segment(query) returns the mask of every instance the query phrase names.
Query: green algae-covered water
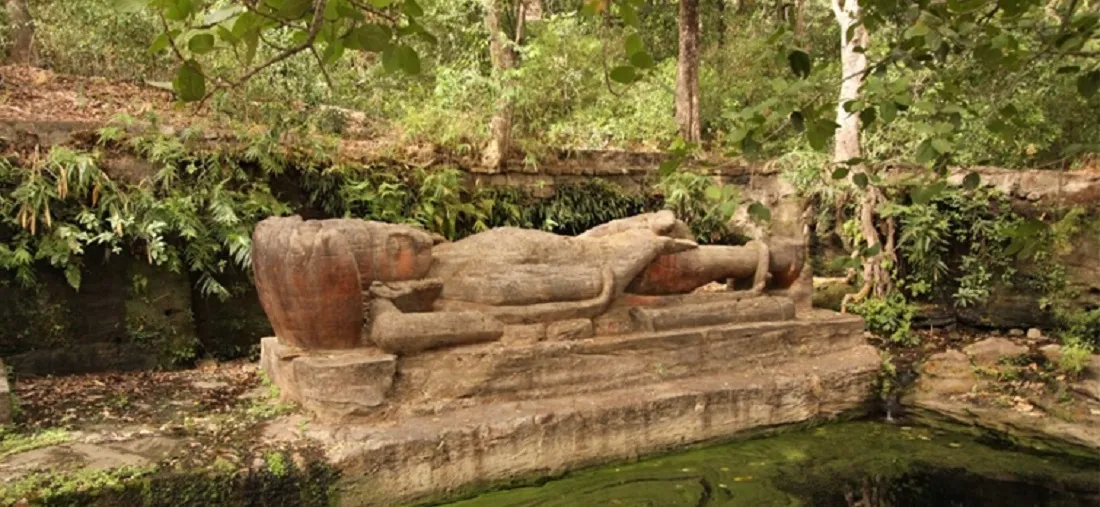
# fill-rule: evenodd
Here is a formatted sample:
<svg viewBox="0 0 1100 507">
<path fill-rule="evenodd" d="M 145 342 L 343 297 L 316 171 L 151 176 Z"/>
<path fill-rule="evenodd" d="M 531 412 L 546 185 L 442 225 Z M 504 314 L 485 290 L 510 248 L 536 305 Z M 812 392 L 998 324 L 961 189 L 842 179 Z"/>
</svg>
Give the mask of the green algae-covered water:
<svg viewBox="0 0 1100 507">
<path fill-rule="evenodd" d="M 578 472 L 534 486 L 492 492 L 447 505 L 454 507 L 677 506 L 894 506 L 1100 506 L 1100 456 L 1043 454 L 1010 448 L 994 439 L 947 430 L 869 422 L 850 422 L 725 444 L 637 462 Z"/>
</svg>

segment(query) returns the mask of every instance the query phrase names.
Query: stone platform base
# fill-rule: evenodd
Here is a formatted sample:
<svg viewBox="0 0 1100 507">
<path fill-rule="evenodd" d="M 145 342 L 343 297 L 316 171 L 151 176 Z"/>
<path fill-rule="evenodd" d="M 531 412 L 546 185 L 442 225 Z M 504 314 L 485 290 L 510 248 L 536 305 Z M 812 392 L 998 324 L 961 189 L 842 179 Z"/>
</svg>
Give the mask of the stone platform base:
<svg viewBox="0 0 1100 507">
<path fill-rule="evenodd" d="M 324 446 L 331 462 L 341 469 L 340 504 L 350 506 L 397 505 L 416 500 L 451 498 L 509 480 L 561 474 L 572 469 L 663 452 L 698 443 L 727 439 L 748 431 L 814 420 L 824 420 L 865 410 L 874 394 L 880 362 L 876 349 L 867 345 L 815 358 L 795 359 L 781 366 L 731 374 L 701 376 L 647 386 L 551 399 L 494 403 L 434 416 L 413 417 L 384 423 L 355 425 L 310 423 L 304 433 Z M 271 438 L 294 431 L 294 422 L 270 426 Z"/>
<path fill-rule="evenodd" d="M 264 341 L 262 367 L 282 389 L 283 397 L 303 403 L 318 416 L 303 431 L 325 448 L 329 461 L 342 470 L 340 499 L 343 505 L 382 505 L 453 496 L 501 481 L 557 474 L 580 467 L 657 453 L 697 443 L 726 439 L 751 430 L 832 417 L 864 410 L 875 396 L 880 359 L 876 350 L 863 341 L 861 319 L 817 310 L 792 321 L 744 323 L 685 330 L 554 341 L 469 346 L 399 358 L 368 349 L 327 353 L 296 351 L 271 338 Z M 280 431 L 293 433 L 295 425 L 286 423 Z M 278 436 L 280 425 L 273 425 L 271 439 Z"/>
</svg>

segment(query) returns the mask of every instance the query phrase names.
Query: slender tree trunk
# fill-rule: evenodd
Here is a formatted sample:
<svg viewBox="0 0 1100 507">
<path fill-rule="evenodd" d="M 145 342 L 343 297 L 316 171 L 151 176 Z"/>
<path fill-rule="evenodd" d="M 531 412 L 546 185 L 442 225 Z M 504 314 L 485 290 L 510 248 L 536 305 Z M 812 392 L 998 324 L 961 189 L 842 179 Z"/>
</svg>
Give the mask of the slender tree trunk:
<svg viewBox="0 0 1100 507">
<path fill-rule="evenodd" d="M 804 16 L 805 4 L 805 0 L 795 0 L 792 19 L 793 29 L 793 35 L 795 44 L 801 47 L 805 47 L 805 20 Z"/>
<path fill-rule="evenodd" d="M 860 14 L 860 7 L 857 0 L 832 0 L 832 6 L 841 30 L 841 40 L 842 80 L 837 108 L 836 123 L 840 126 L 836 132 L 833 162 L 843 162 L 861 156 L 860 131 L 861 126 L 858 114 L 846 112 L 844 104 L 858 98 L 868 64 L 867 57 L 863 51 L 856 52 L 856 48 L 866 48 L 869 41 L 868 33 L 862 24 L 856 24 L 849 39 L 849 27 L 858 22 Z"/>
<path fill-rule="evenodd" d="M 685 141 L 696 142 L 700 140 L 699 97 L 698 71 L 699 65 L 699 47 L 698 43 L 699 31 L 698 0 L 680 0 L 679 9 L 679 50 L 676 95 L 676 109 L 675 116 L 681 135 Z"/>
<path fill-rule="evenodd" d="M 8 56 L 8 63 L 30 65 L 33 61 L 33 46 L 34 24 L 29 11 L 26 0 L 7 0 L 6 7 L 10 26 L 12 41 Z"/>
<path fill-rule="evenodd" d="M 497 99 L 494 113 L 490 123 L 490 141 L 483 155 L 482 163 L 492 172 L 499 170 L 502 166 L 509 150 L 512 128 L 513 106 L 511 95 L 511 87 L 508 81 L 507 72 L 516 67 L 518 58 L 513 45 L 505 30 L 506 11 L 513 2 L 509 0 L 488 0 L 485 22 L 490 35 L 490 54 L 494 74 L 501 83 L 500 95 Z M 515 19 L 517 40 L 522 36 L 524 11 L 521 6 Z"/>
<path fill-rule="evenodd" d="M 864 50 L 869 46 L 869 33 L 859 20 L 861 12 L 858 0 L 831 0 L 832 7 L 841 31 L 841 47 L 842 81 L 837 105 L 836 122 L 840 127 L 836 130 L 833 163 L 843 163 L 862 156 L 860 137 L 861 123 L 858 112 L 846 112 L 844 105 L 848 102 L 858 99 L 868 63 Z M 846 295 L 842 303 L 842 311 L 846 311 L 848 303 L 860 301 L 870 295 L 883 296 L 891 289 L 890 273 L 884 267 L 882 260 L 893 257 L 893 231 L 888 231 L 887 237 L 888 245 L 883 245 L 875 220 L 875 209 L 885 198 L 875 185 L 867 185 L 863 192 L 859 208 L 860 231 L 868 248 L 880 247 L 878 253 L 863 261 L 863 285 L 857 293 Z M 861 164 L 850 172 L 854 175 L 869 169 Z M 857 252 L 860 246 L 854 245 Z"/>
</svg>

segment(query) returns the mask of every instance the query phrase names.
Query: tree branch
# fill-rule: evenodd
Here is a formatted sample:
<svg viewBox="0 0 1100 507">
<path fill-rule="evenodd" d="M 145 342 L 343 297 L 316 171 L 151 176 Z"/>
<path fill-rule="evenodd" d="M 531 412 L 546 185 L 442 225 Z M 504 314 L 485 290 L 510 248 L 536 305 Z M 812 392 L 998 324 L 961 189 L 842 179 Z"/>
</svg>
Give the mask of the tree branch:
<svg viewBox="0 0 1100 507">
<path fill-rule="evenodd" d="M 330 91 L 335 89 L 331 78 L 326 68 L 323 60 L 318 52 L 314 46 L 310 46 L 310 50 L 317 62 L 320 68 L 325 79 L 327 85 Z"/>
<path fill-rule="evenodd" d="M 364 4 L 355 0 L 348 0 L 350 4 L 373 15 L 386 19 L 396 24 L 398 20 L 397 17 L 385 12 Z"/>
<path fill-rule="evenodd" d="M 267 68 L 307 49 L 312 46 L 321 28 L 324 18 L 324 11 L 328 0 L 314 0 L 314 11 L 307 39 L 300 44 L 290 48 L 248 72 L 235 82 L 233 86 L 239 86 L 243 84 L 251 77 Z"/>
</svg>

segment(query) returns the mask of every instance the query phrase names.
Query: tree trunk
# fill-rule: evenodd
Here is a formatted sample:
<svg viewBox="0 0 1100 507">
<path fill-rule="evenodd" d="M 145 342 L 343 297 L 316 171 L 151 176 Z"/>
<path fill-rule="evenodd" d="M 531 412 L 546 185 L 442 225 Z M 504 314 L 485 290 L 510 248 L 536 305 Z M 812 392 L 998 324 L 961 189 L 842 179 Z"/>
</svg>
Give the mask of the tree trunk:
<svg viewBox="0 0 1100 507">
<path fill-rule="evenodd" d="M 676 109 L 675 116 L 682 138 L 689 142 L 698 142 L 701 136 L 699 113 L 699 88 L 698 79 L 699 57 L 698 41 L 699 31 L 698 0 L 680 0 L 679 9 L 679 50 L 676 95 Z"/>
<path fill-rule="evenodd" d="M 832 0 L 832 7 L 841 30 L 841 38 L 842 80 L 837 108 L 836 123 L 840 126 L 836 132 L 833 161 L 839 163 L 861 156 L 860 131 L 860 119 L 858 114 L 845 111 L 844 104 L 858 98 L 868 64 L 867 57 L 863 51 L 856 52 L 856 48 L 866 48 L 869 40 L 868 32 L 862 24 L 856 24 L 849 39 L 849 27 L 858 22 L 860 15 L 860 7 L 857 0 Z"/>
<path fill-rule="evenodd" d="M 6 7 L 9 20 L 12 42 L 8 56 L 8 63 L 28 65 L 33 63 L 33 43 L 34 25 L 27 5 L 26 0 L 7 0 Z"/>
<path fill-rule="evenodd" d="M 485 22 L 490 35 L 490 54 L 494 74 L 501 84 L 500 92 L 490 124 L 491 138 L 482 158 L 482 163 L 492 172 L 498 171 L 502 166 L 509 150 L 512 127 L 513 106 L 507 72 L 517 66 L 518 57 L 505 29 L 506 10 L 514 2 L 507 0 L 488 0 Z M 522 36 L 523 13 L 521 7 L 516 24 L 516 36 Z"/>
<path fill-rule="evenodd" d="M 844 105 L 848 102 L 858 99 L 868 65 L 867 57 L 863 51 L 869 44 L 869 34 L 860 21 L 860 8 L 858 0 L 831 0 L 832 8 L 841 30 L 841 47 L 842 79 L 837 107 L 836 122 L 839 126 L 835 136 L 833 162 L 839 164 L 862 156 L 860 137 L 861 123 L 858 112 L 846 112 Z M 860 201 L 859 216 L 861 234 L 868 248 L 882 247 L 877 254 L 863 260 L 863 285 L 857 293 L 846 295 L 842 302 L 842 311 L 846 311 L 849 303 L 860 301 L 872 294 L 882 298 L 892 287 L 890 274 L 883 264 L 884 259 L 894 257 L 893 246 L 893 230 L 887 233 L 887 244 L 883 245 L 875 220 L 875 209 L 885 198 L 875 185 L 867 185 Z M 861 164 L 850 171 L 853 176 L 869 169 Z M 858 244 L 853 246 L 856 253 L 861 249 Z"/>
<path fill-rule="evenodd" d="M 805 48 L 805 20 L 804 16 L 805 4 L 805 0 L 795 0 L 792 19 L 793 29 L 793 35 L 795 44 Z"/>
</svg>

